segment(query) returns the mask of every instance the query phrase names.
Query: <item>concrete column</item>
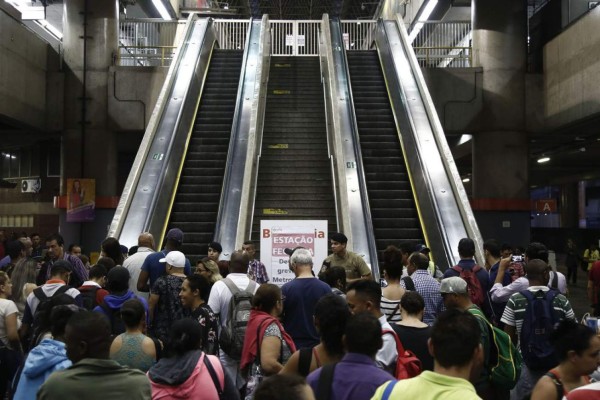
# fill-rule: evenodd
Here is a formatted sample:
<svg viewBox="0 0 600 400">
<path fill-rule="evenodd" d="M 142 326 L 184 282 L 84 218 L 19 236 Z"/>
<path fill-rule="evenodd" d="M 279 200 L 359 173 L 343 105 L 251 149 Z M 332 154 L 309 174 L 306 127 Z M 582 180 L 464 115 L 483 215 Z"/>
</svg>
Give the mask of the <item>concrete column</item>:
<svg viewBox="0 0 600 400">
<path fill-rule="evenodd" d="M 578 210 L 579 206 L 578 189 L 577 183 L 569 183 L 567 184 L 561 185 L 560 199 L 559 201 L 560 223 L 561 228 L 578 228 Z"/>
<path fill-rule="evenodd" d="M 65 97 L 65 130 L 63 138 L 64 178 L 77 177 L 96 179 L 96 192 L 98 196 L 116 196 L 117 150 L 115 133 L 111 131 L 108 116 L 108 71 L 118 50 L 118 0 L 64 0 L 63 31 L 64 60 L 66 68 Z"/>
<path fill-rule="evenodd" d="M 503 221 L 502 226 L 491 230 L 492 234 L 498 237 L 504 235 L 515 226 L 528 226 L 529 213 L 524 200 L 529 198 L 528 175 L 528 140 L 525 128 L 525 83 L 527 40 L 527 4 L 522 0 L 505 0 L 501 1 L 479 0 L 472 0 L 473 42 L 473 66 L 483 68 L 483 107 L 478 119 L 473 137 L 473 168 L 472 177 L 473 199 L 495 199 L 497 206 L 484 212 L 492 212 Z M 519 241 L 528 240 L 528 232 Z"/>
</svg>

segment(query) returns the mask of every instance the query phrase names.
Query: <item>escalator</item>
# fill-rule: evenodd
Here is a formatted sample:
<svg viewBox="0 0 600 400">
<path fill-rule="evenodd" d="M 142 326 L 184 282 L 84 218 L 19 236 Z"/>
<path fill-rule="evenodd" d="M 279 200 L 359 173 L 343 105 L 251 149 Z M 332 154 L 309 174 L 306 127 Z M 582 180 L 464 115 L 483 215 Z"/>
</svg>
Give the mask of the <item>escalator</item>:
<svg viewBox="0 0 600 400">
<path fill-rule="evenodd" d="M 360 142 L 360 146 L 377 249 L 383 250 L 388 245 L 404 241 L 423 242 L 423 236 L 407 170 L 392 111 L 383 74 L 380 65 L 377 51 L 373 50 L 347 52 L 347 56 L 356 120 Z"/>
<path fill-rule="evenodd" d="M 259 170 L 258 171 L 252 233 L 252 240 L 259 242 L 260 219 L 276 220 L 327 220 L 330 233 L 337 230 L 336 214 L 330 162 L 328 155 L 327 130 L 325 117 L 323 88 L 318 57 L 273 57 L 271 61 Z"/>
<path fill-rule="evenodd" d="M 207 254 L 207 245 L 213 239 L 222 189 L 223 179 L 229 146 L 244 51 L 214 49 L 212 55 L 203 91 L 189 143 L 167 229 L 175 227 L 182 229 L 185 234 L 184 244 L 182 250 L 186 256 L 196 259 Z"/>
</svg>

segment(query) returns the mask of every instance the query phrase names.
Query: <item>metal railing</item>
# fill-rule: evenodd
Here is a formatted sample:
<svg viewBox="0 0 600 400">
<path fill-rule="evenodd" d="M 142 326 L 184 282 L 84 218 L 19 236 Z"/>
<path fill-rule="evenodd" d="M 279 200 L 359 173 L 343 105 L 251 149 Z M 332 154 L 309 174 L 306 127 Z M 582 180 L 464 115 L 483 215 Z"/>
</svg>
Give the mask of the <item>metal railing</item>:
<svg viewBox="0 0 600 400">
<path fill-rule="evenodd" d="M 271 33 L 271 55 L 276 56 L 319 56 L 319 31 L 320 21 L 301 21 L 303 20 L 291 21 L 274 20 L 270 21 Z"/>
<path fill-rule="evenodd" d="M 175 50 L 179 46 L 177 32 L 185 26 L 186 20 L 171 21 L 167 21 L 159 19 L 126 19 L 119 22 L 119 45 L 118 60 L 117 64 L 123 66 L 169 66 L 173 57 Z"/>
<path fill-rule="evenodd" d="M 249 18 L 244 20 L 215 20 L 213 25 L 215 29 L 219 48 L 231 50 L 243 50 L 245 46 L 247 34 L 250 22 Z"/>
<path fill-rule="evenodd" d="M 472 29 L 470 21 L 441 22 L 437 21 L 425 21 L 417 22 L 413 27 L 422 26 L 412 43 L 413 48 L 420 66 L 427 68 L 439 68 L 452 67 L 459 68 L 472 66 L 472 60 L 471 33 Z"/>
<path fill-rule="evenodd" d="M 375 31 L 377 24 L 375 20 L 345 20 L 340 23 L 346 51 L 359 50 L 371 50 L 373 47 L 375 39 Z"/>
</svg>

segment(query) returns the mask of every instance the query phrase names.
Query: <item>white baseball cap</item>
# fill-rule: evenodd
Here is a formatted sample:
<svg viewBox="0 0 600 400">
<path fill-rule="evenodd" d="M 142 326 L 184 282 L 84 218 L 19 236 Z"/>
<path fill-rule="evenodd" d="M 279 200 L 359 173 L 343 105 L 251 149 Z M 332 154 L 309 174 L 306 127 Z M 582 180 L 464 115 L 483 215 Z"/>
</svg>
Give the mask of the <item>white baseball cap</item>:
<svg viewBox="0 0 600 400">
<path fill-rule="evenodd" d="M 185 256 L 182 252 L 178 251 L 170 251 L 166 256 L 166 257 L 159 260 L 159 262 L 163 263 L 167 263 L 167 264 L 177 268 L 184 268 L 186 260 Z"/>
</svg>

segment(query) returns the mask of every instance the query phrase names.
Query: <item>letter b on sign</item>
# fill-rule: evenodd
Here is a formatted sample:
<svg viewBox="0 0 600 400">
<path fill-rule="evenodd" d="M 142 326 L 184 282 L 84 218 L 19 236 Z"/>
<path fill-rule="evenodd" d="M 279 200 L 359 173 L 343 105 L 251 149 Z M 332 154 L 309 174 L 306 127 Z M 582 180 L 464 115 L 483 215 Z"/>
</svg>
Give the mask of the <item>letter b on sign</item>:
<svg viewBox="0 0 600 400">
<path fill-rule="evenodd" d="M 262 236 L 264 238 L 269 238 L 270 236 L 270 229 L 263 229 Z"/>
</svg>

